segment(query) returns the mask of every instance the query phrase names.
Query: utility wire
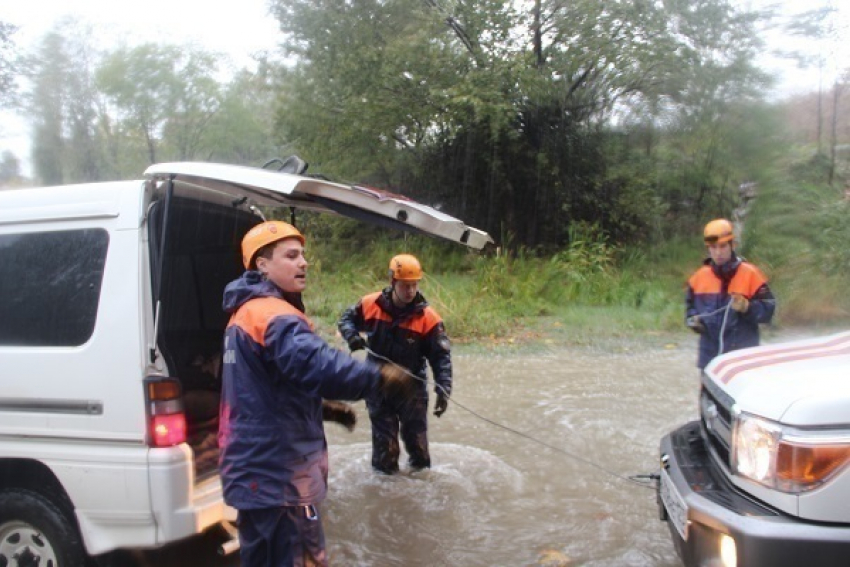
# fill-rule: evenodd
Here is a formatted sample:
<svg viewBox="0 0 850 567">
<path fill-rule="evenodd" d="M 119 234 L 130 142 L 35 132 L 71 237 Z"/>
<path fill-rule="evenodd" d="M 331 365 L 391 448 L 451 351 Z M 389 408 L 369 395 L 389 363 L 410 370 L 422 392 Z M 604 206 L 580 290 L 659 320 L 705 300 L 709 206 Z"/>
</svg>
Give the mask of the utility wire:
<svg viewBox="0 0 850 567">
<path fill-rule="evenodd" d="M 595 468 L 615 478 L 646 488 L 654 490 L 654 486 L 637 479 L 646 478 L 654 479 L 653 475 L 635 475 L 628 477 L 612 471 L 588 459 L 539 439 L 523 432 L 498 422 L 485 416 L 458 402 L 449 396 L 448 392 L 439 384 L 425 378 L 415 375 L 402 366 L 379 354 L 366 347 L 366 352 L 373 357 L 398 367 L 408 375 L 417 380 L 427 384 L 431 383 L 441 390 L 442 394 L 454 404 L 460 407 L 472 415 L 485 422 L 514 434 L 578 461 Z"/>
</svg>

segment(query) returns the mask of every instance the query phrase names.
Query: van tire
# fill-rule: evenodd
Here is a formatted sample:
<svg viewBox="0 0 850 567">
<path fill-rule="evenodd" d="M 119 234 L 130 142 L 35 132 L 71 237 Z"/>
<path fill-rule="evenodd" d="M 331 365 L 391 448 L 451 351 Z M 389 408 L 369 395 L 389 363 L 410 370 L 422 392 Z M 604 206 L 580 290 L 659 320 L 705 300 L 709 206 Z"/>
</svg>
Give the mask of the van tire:
<svg viewBox="0 0 850 567">
<path fill-rule="evenodd" d="M 27 489 L 15 488 L 0 491 L 0 565 L 7 565 L 49 567 L 88 567 L 90 563 L 75 524 L 60 508 L 41 494 Z"/>
</svg>

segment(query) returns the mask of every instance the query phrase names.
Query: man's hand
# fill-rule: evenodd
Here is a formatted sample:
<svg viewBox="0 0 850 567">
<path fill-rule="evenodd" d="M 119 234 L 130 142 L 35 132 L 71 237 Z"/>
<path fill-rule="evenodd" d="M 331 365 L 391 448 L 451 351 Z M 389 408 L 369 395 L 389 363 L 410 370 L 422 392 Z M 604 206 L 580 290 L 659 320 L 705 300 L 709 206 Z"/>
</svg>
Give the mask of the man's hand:
<svg viewBox="0 0 850 567">
<path fill-rule="evenodd" d="M 686 324 L 688 328 L 699 334 L 703 333 L 706 330 L 702 322 L 698 316 L 694 315 L 686 319 Z"/>
<path fill-rule="evenodd" d="M 356 334 L 348 341 L 348 345 L 351 352 L 364 349 L 367 347 L 367 343 L 365 339 L 360 335 Z"/>
<path fill-rule="evenodd" d="M 381 366 L 380 370 L 381 378 L 380 388 L 383 396 L 387 398 L 404 399 L 410 399 L 415 393 L 415 379 L 402 367 L 393 363 L 388 363 Z"/>
<path fill-rule="evenodd" d="M 448 404 L 448 398 L 442 393 L 438 393 L 437 398 L 435 404 L 434 415 L 439 418 L 447 410 Z"/>
<path fill-rule="evenodd" d="M 736 311 L 740 313 L 747 313 L 749 306 L 749 302 L 747 298 L 740 294 L 732 294 L 731 304 L 731 308 Z"/>
<path fill-rule="evenodd" d="M 350 431 L 354 431 L 356 424 L 356 415 L 352 407 L 348 404 L 342 402 L 323 400 L 322 405 L 323 421 L 332 421 L 340 424 Z"/>
</svg>

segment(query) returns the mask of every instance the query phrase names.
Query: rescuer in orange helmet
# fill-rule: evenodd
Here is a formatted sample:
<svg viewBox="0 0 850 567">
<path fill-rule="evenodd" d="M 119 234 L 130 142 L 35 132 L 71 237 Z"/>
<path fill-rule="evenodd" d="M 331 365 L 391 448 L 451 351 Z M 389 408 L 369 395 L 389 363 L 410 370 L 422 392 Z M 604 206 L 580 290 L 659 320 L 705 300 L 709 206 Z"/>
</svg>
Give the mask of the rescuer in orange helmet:
<svg viewBox="0 0 850 567">
<path fill-rule="evenodd" d="M 328 566 L 323 528 L 317 507 L 327 493 L 328 451 L 323 425 L 323 416 L 353 427 L 353 411 L 343 404 L 329 408 L 323 399 L 355 399 L 380 394 L 403 400 L 415 395 L 416 381 L 395 365 L 378 365 L 370 361 L 361 362 L 332 347 L 316 335 L 304 312 L 301 294 L 306 288 L 308 263 L 304 256 L 305 238 L 292 224 L 269 220 L 250 229 L 241 242 L 245 274 L 225 287 L 223 305 L 231 317 L 225 332 L 219 429 L 220 467 L 225 502 L 237 510 L 241 566 L 246 567 L 309 565 Z"/>
<path fill-rule="evenodd" d="M 735 250 L 735 235 L 732 223 L 723 218 L 710 221 L 704 228 L 703 238 L 708 254 L 702 265 L 688 280 L 686 291 L 686 325 L 700 335 L 698 366 L 701 370 L 718 354 L 760 344 L 759 324 L 770 323 L 775 310 L 775 299 L 768 285 L 767 279 L 757 267 L 738 256 Z"/>
<path fill-rule="evenodd" d="M 408 400 L 401 400 L 396 397 L 379 392 L 366 398 L 372 429 L 372 466 L 378 472 L 393 474 L 399 470 L 399 432 L 409 457 L 409 466 L 413 471 L 431 466 L 427 435 L 427 416 L 428 400 L 426 362 L 430 365 L 434 380 L 436 398 L 434 415 L 439 417 L 447 410 L 452 384 L 451 348 L 442 319 L 419 292 L 419 284 L 423 276 L 422 268 L 417 258 L 409 254 L 398 254 L 390 260 L 388 273 L 390 286 L 383 290 L 367 295 L 343 313 L 338 324 L 339 331 L 348 344 L 352 352 L 369 346 L 369 359 L 380 360 L 375 355 L 389 359 L 419 377 L 416 396 Z M 366 333 L 368 341 L 359 334 Z"/>
</svg>

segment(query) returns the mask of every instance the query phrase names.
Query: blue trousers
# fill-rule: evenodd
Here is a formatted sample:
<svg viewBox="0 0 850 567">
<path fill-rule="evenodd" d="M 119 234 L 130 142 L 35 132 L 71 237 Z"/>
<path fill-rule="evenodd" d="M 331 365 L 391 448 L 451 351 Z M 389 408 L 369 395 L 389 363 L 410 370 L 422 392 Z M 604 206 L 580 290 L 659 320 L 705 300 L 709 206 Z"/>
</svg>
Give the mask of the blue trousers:
<svg viewBox="0 0 850 567">
<path fill-rule="evenodd" d="M 400 455 L 399 432 L 409 457 L 409 465 L 414 469 L 427 468 L 431 466 L 427 434 L 427 408 L 428 404 L 427 393 L 423 393 L 410 400 L 399 400 L 381 397 L 366 399 L 372 428 L 372 464 L 373 468 L 386 474 L 393 474 L 399 470 L 398 460 Z"/>
<path fill-rule="evenodd" d="M 315 506 L 285 506 L 278 508 L 247 510 L 238 510 L 238 526 L 240 545 L 240 567 L 327 567 L 328 563 L 325 547 L 325 540 L 322 523 Z"/>
</svg>

